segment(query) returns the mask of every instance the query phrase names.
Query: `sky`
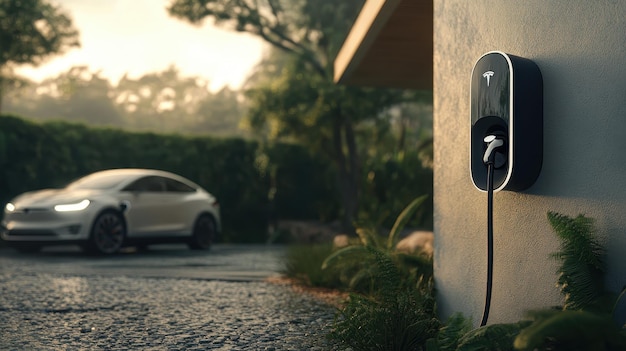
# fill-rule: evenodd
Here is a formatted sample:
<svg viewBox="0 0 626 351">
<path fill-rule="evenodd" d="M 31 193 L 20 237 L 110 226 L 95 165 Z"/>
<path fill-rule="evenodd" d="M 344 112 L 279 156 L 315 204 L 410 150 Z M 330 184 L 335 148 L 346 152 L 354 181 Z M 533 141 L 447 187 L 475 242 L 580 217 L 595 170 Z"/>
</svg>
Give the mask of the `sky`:
<svg viewBox="0 0 626 351">
<path fill-rule="evenodd" d="M 66 72 L 73 66 L 86 64 L 92 72 L 101 71 L 101 76 L 116 84 L 125 73 L 131 78 L 138 78 L 147 73 L 163 71 L 172 65 L 176 66 L 183 77 L 196 76 L 208 80 L 210 89 L 216 91 L 227 85 L 234 90 L 241 87 L 252 68 L 261 60 L 266 44 L 260 39 L 250 34 L 236 32 L 218 28 L 206 21 L 199 27 L 167 15 L 166 7 L 171 0 L 50 0 L 60 6 L 72 19 L 74 26 L 79 30 L 81 47 L 71 49 L 63 55 L 51 57 L 38 67 L 22 66 L 16 72 L 38 82 L 46 78 L 54 77 L 61 73 Z"/>
</svg>

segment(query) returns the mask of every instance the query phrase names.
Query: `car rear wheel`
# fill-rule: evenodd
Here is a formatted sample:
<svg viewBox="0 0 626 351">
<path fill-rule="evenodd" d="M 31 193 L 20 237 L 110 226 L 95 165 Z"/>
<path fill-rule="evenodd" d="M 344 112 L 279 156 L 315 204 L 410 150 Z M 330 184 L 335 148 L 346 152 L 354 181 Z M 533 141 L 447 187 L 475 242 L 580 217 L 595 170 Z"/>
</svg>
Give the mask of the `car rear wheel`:
<svg viewBox="0 0 626 351">
<path fill-rule="evenodd" d="M 89 241 L 87 248 L 90 252 L 98 254 L 113 254 L 118 252 L 122 246 L 126 235 L 126 230 L 124 221 L 120 214 L 114 211 L 105 211 L 99 215 L 94 222 L 92 228 Z"/>
<path fill-rule="evenodd" d="M 206 250 L 210 248 L 216 235 L 216 225 L 214 220 L 209 214 L 204 214 L 198 217 L 194 225 L 193 233 L 189 243 L 189 248 L 196 250 Z"/>
</svg>

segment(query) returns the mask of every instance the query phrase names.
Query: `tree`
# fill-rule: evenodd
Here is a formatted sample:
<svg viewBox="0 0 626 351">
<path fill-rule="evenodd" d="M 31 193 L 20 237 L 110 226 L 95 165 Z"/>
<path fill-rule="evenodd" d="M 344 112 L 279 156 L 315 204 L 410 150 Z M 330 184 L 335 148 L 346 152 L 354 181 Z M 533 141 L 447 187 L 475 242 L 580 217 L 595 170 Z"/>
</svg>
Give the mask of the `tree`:
<svg viewBox="0 0 626 351">
<path fill-rule="evenodd" d="M 9 85 L 14 80 L 13 73 L 14 66 L 25 64 L 37 65 L 53 54 L 61 54 L 72 47 L 79 46 L 78 31 L 74 28 L 71 20 L 59 7 L 44 0 L 0 0 L 0 111 L 4 87 Z"/>
<path fill-rule="evenodd" d="M 332 160 L 337 168 L 338 186 L 344 210 L 343 222 L 346 230 L 351 230 L 357 211 L 361 173 L 360 149 L 357 140 L 361 122 L 376 120 L 384 109 L 409 97 L 405 92 L 397 91 L 338 86 L 333 83 L 333 60 L 364 1 L 360 0 L 337 1 L 327 0 L 175 0 L 168 9 L 170 14 L 195 24 L 201 24 L 205 18 L 211 18 L 216 24 L 257 35 L 288 56 L 274 79 L 256 85 L 247 92 L 251 102 L 250 117 L 252 126 L 258 128 L 266 125 L 270 138 L 292 139 L 308 146 L 312 152 L 321 152 Z"/>
<path fill-rule="evenodd" d="M 87 66 L 74 66 L 67 72 L 61 74 L 53 80 L 44 81 L 55 88 L 60 93 L 56 102 L 60 107 L 58 116 L 62 116 L 67 120 L 87 123 L 93 125 L 120 126 L 122 122 L 121 117 L 109 95 L 111 89 L 111 85 L 107 79 L 100 76 L 100 72 L 90 72 Z"/>
<path fill-rule="evenodd" d="M 151 130 L 160 132 L 171 131 L 177 127 L 191 124 L 196 121 L 191 121 L 201 101 L 209 95 L 208 82 L 201 82 L 199 78 L 193 77 L 181 77 L 178 69 L 174 66 L 170 66 L 165 71 L 148 73 L 136 79 L 125 76 L 121 79 L 114 93 L 116 102 L 123 110 L 128 120 L 128 124 L 135 129 Z"/>
<path fill-rule="evenodd" d="M 113 126 L 118 127 L 122 126 L 122 118 L 111 98 L 111 85 L 106 78 L 101 77 L 100 72 L 92 72 L 85 66 L 74 66 L 65 72 L 60 73 L 55 77 L 46 79 L 40 83 L 29 82 L 19 89 L 19 93 L 15 89 L 6 93 L 5 112 L 15 114 L 38 120 L 64 120 L 102 126 Z"/>
<path fill-rule="evenodd" d="M 187 132 L 191 133 L 201 131 L 210 133 L 213 135 L 230 136 L 243 134 L 239 128 L 239 124 L 244 115 L 244 107 L 240 99 L 240 93 L 231 89 L 227 86 L 213 94 L 207 95 L 200 103 L 198 107 L 194 112 L 195 119 L 193 124 L 187 125 Z"/>
<path fill-rule="evenodd" d="M 128 125 L 134 129 L 149 130 L 161 132 L 182 132 L 195 134 L 202 133 L 216 135 L 238 135 L 238 123 L 243 114 L 240 108 L 237 92 L 233 91 L 226 87 L 214 94 L 209 89 L 209 82 L 197 77 L 183 77 L 175 66 L 171 66 L 165 70 L 160 72 L 148 73 L 138 79 L 134 79 L 124 76 L 114 90 L 114 99 L 126 117 Z"/>
<path fill-rule="evenodd" d="M 5 95 L 5 112 L 27 117 L 36 120 L 65 120 L 93 125 L 119 127 L 126 129 L 168 133 L 207 134 L 225 136 L 241 135 L 238 125 L 244 113 L 240 93 L 226 87 L 215 93 L 210 92 L 208 81 L 195 77 L 183 77 L 174 65 L 162 71 L 148 73 L 135 79 L 124 76 L 116 86 L 112 84 L 97 71 L 93 71 L 85 66 L 74 66 L 68 70 L 41 82 L 20 81 L 21 85 L 17 86 Z"/>
</svg>

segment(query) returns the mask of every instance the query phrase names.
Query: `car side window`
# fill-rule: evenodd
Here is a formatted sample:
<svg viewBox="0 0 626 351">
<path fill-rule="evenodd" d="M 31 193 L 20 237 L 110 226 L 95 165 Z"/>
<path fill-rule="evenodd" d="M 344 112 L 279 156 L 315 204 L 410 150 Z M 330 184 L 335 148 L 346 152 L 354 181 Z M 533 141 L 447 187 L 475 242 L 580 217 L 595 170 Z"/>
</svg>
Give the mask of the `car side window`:
<svg viewBox="0 0 626 351">
<path fill-rule="evenodd" d="M 137 180 L 129 185 L 124 189 L 125 191 L 142 192 L 164 192 L 164 183 L 162 177 L 151 176 L 147 176 L 149 177 L 144 177 Z"/>
<path fill-rule="evenodd" d="M 186 193 L 194 192 L 197 190 L 196 189 L 188 185 L 176 180 L 168 178 L 164 178 L 166 186 L 166 191 L 169 192 L 188 192 Z"/>
</svg>

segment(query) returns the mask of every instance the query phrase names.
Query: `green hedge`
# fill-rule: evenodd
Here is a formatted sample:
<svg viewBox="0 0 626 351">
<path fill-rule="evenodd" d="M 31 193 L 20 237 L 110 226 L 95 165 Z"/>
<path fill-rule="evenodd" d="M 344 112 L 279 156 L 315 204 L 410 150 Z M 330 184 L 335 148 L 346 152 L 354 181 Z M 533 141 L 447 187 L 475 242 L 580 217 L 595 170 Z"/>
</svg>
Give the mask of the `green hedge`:
<svg viewBox="0 0 626 351">
<path fill-rule="evenodd" d="M 366 173 L 362 188 L 360 211 L 360 218 L 364 218 L 385 228 L 391 228 L 397 217 L 407 205 L 416 198 L 423 195 L 429 195 L 428 199 L 423 203 L 409 222 L 406 227 L 428 230 L 433 230 L 433 174 L 432 169 L 423 166 L 423 162 L 418 152 L 408 152 L 391 156 L 391 155 L 366 160 L 364 167 Z"/>
</svg>

